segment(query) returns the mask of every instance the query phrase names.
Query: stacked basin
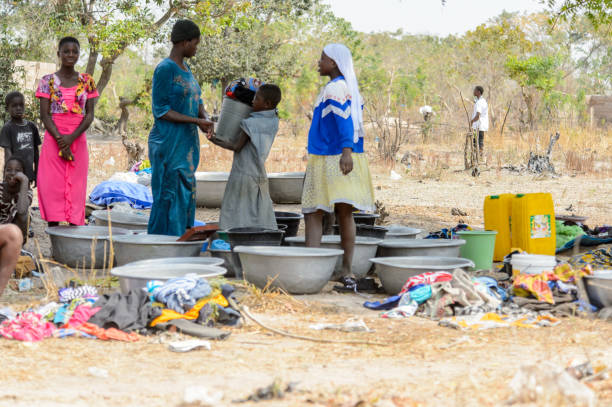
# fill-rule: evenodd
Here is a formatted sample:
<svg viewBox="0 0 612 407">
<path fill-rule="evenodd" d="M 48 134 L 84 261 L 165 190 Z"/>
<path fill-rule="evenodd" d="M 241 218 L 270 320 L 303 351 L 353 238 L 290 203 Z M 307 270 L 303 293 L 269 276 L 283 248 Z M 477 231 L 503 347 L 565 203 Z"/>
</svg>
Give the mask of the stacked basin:
<svg viewBox="0 0 612 407">
<path fill-rule="evenodd" d="M 371 259 L 375 257 L 378 245 L 383 240 L 367 237 L 357 236 L 356 239 L 352 263 L 352 271 L 356 278 L 361 278 L 366 276 L 371 267 Z M 341 250 L 341 238 L 337 235 L 326 235 L 322 237 L 321 246 L 323 248 Z M 305 247 L 305 236 L 299 236 L 285 239 L 290 246 Z M 337 261 L 335 268 L 334 278 L 339 277 L 342 270 L 342 256 Z"/>
<path fill-rule="evenodd" d="M 110 236 L 115 237 L 132 234 L 129 230 L 114 227 L 110 229 L 105 226 L 58 226 L 47 228 L 46 233 L 50 236 L 52 251 L 52 255 L 55 261 L 66 265 L 72 268 L 87 268 L 102 269 L 109 263 L 111 252 Z"/>
<path fill-rule="evenodd" d="M 108 226 L 110 216 L 110 221 L 113 227 L 117 227 L 130 230 L 139 231 L 146 231 L 148 227 L 149 217 L 149 211 L 129 212 L 98 210 L 93 211 L 91 216 L 94 218 L 96 226 Z"/>
<path fill-rule="evenodd" d="M 177 242 L 178 237 L 174 236 L 141 234 L 137 235 L 113 236 L 113 244 L 116 261 L 119 266 L 142 260 L 166 258 L 179 257 L 197 257 L 199 256 L 205 241 L 183 242 Z"/>
</svg>

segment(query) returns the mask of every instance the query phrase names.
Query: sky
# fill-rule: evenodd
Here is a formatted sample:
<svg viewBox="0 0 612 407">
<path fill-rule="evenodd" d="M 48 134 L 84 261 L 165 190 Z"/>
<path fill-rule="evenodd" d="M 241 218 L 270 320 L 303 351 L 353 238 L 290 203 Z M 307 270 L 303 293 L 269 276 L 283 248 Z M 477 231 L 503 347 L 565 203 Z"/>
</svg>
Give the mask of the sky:
<svg viewBox="0 0 612 407">
<path fill-rule="evenodd" d="M 535 12 L 543 10 L 544 6 L 537 0 L 447 0 L 443 7 L 440 0 L 324 0 L 331 8 L 335 15 L 349 21 L 356 30 L 366 32 L 395 31 L 401 28 L 405 33 L 414 34 L 432 34 L 442 36 L 446 36 L 450 34 L 461 34 L 476 27 L 504 11 Z"/>
</svg>

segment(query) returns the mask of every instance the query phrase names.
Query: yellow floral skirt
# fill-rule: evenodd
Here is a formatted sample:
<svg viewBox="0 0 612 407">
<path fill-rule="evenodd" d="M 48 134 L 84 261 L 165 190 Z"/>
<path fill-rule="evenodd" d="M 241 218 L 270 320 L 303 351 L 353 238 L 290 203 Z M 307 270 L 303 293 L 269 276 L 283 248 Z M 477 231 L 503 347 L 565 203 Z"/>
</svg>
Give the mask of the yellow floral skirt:
<svg viewBox="0 0 612 407">
<path fill-rule="evenodd" d="M 330 213 L 334 211 L 334 205 L 338 203 L 346 203 L 352 205 L 356 210 L 371 212 L 375 211 L 372 181 L 366 156 L 361 153 L 353 153 L 353 170 L 347 175 L 342 175 L 339 164 L 341 155 L 326 156 L 309 154 L 302 198 L 302 212 L 306 214 L 322 210 Z"/>
</svg>

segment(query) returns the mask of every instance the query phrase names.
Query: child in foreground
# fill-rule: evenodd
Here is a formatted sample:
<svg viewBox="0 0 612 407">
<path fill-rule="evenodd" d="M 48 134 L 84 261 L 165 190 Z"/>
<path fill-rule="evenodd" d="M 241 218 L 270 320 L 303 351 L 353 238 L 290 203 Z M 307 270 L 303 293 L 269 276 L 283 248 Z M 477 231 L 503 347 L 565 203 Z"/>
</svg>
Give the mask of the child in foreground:
<svg viewBox="0 0 612 407">
<path fill-rule="evenodd" d="M 24 95 L 19 92 L 15 91 L 9 93 L 5 98 L 5 102 L 6 108 L 11 118 L 3 127 L 0 133 L 0 146 L 4 148 L 5 164 L 10 157 L 17 156 L 21 158 L 25 164 L 24 173 L 27 176 L 30 183 L 35 182 L 39 158 L 39 148 L 41 141 L 37 126 L 32 122 L 24 119 L 25 105 L 25 100 Z"/>
<path fill-rule="evenodd" d="M 258 89 L 253 100 L 253 111 L 248 118 L 241 121 L 242 134 L 238 141 L 232 144 L 218 139 L 213 136 L 209 136 L 209 140 L 219 146 L 234 151 L 233 163 L 222 203 L 219 227 L 225 230 L 237 227 L 260 227 L 273 229 L 277 228 L 272 200 L 269 193 L 268 180 L 265 168 L 265 162 L 270 152 L 279 124 L 276 108 L 281 99 L 281 90 L 277 85 L 265 84 Z"/>
</svg>

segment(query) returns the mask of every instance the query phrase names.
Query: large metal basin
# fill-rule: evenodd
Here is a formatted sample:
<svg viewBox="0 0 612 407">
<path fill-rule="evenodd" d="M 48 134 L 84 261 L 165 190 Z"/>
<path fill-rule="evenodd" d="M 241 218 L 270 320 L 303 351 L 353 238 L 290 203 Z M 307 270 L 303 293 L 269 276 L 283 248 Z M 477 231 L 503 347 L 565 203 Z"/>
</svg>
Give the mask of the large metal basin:
<svg viewBox="0 0 612 407">
<path fill-rule="evenodd" d="M 195 274 L 200 277 L 205 278 L 210 278 L 224 275 L 226 271 L 223 267 L 207 265 L 194 265 L 176 264 L 170 266 L 160 264 L 156 265 L 128 265 L 114 268 L 110 271 L 112 275 L 119 277 L 120 288 L 122 293 L 126 294 L 131 290 L 139 290 L 145 288 L 148 281 L 153 280 L 165 281 L 177 277 L 183 277 L 189 274 Z"/>
<path fill-rule="evenodd" d="M 270 286 L 281 288 L 292 294 L 314 294 L 321 291 L 331 277 L 338 259 L 342 257 L 343 250 L 279 246 L 281 247 L 261 246 L 239 246 L 233 250 L 239 254 L 243 268 L 244 279 L 263 289 L 271 281 Z"/>
<path fill-rule="evenodd" d="M 203 266 L 222 266 L 224 262 L 222 259 L 210 257 L 174 257 L 172 258 L 163 258 L 143 260 L 138 261 L 127 264 L 124 266 L 156 266 L 160 265 L 165 266 L 184 265 Z"/>
<path fill-rule="evenodd" d="M 268 174 L 270 196 L 273 202 L 279 204 L 296 204 L 301 202 L 305 172 L 284 172 L 282 173 L 272 173 Z"/>
<path fill-rule="evenodd" d="M 418 234 L 423 231 L 420 229 L 413 228 L 400 225 L 391 225 L 386 227 L 388 230 L 385 236 L 385 240 L 398 239 L 415 239 Z"/>
<path fill-rule="evenodd" d="M 149 219 L 149 212 L 147 211 L 136 212 L 134 213 L 117 211 L 110 211 L 110 219 L 113 227 L 118 227 L 134 231 L 143 230 L 147 230 Z M 96 226 L 108 226 L 108 210 L 97 210 L 92 212 L 92 216 L 95 220 Z"/>
<path fill-rule="evenodd" d="M 175 257 L 199 257 L 203 245 L 206 241 L 184 242 L 178 242 L 176 236 L 152 235 L 145 235 L 113 236 L 113 245 L 118 266 L 142 260 Z"/>
<path fill-rule="evenodd" d="M 220 208 L 229 176 L 229 173 L 221 172 L 197 172 L 195 175 L 197 184 L 196 193 L 196 205 L 200 207 L 215 208 Z"/>
<path fill-rule="evenodd" d="M 230 250 L 209 249 L 210 254 L 213 258 L 217 258 L 223 261 L 223 265 L 227 270 L 226 277 L 233 277 L 239 279 L 243 279 L 242 267 L 239 255 L 235 253 Z"/>
<path fill-rule="evenodd" d="M 109 262 L 110 252 L 109 231 L 109 227 L 95 226 L 59 226 L 46 228 L 46 233 L 50 236 L 52 253 L 54 260 L 67 266 L 73 268 L 86 268 L 103 269 Z M 120 235 L 127 235 L 131 233 L 129 230 L 113 227 L 112 232 L 113 236 Z"/>
<path fill-rule="evenodd" d="M 458 268 L 462 269 L 466 271 L 475 264 L 472 261 L 467 259 L 448 257 L 427 257 L 417 256 L 415 257 L 386 257 L 370 259 L 375 265 L 376 273 L 380 279 L 384 289 L 388 294 L 395 295 L 399 293 L 406 282 L 409 278 L 426 272 L 446 271 L 451 272 Z"/>
<path fill-rule="evenodd" d="M 382 240 L 373 238 L 357 236 L 353 256 L 351 270 L 356 278 L 361 278 L 366 276 L 371 267 L 371 263 L 370 259 L 376 256 L 378 245 Z M 321 245 L 322 248 L 342 250 L 340 243 L 341 238 L 337 235 L 323 235 Z M 299 236 L 291 238 L 286 238 L 285 241 L 291 246 L 305 247 L 305 236 Z M 342 257 L 339 257 L 335 269 L 334 278 L 341 276 L 342 270 Z"/>
<path fill-rule="evenodd" d="M 415 256 L 459 257 L 460 257 L 460 247 L 466 244 L 465 240 L 459 239 L 393 239 L 389 240 L 385 239 L 379 246 L 378 257 L 392 257 Z"/>
<path fill-rule="evenodd" d="M 595 271 L 593 275 L 589 276 L 585 276 L 583 280 L 588 297 L 591 304 L 599 308 L 612 307 L 612 270 L 606 270 L 604 271 Z"/>
</svg>

